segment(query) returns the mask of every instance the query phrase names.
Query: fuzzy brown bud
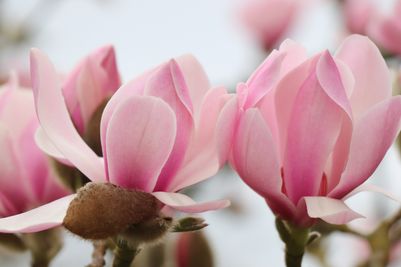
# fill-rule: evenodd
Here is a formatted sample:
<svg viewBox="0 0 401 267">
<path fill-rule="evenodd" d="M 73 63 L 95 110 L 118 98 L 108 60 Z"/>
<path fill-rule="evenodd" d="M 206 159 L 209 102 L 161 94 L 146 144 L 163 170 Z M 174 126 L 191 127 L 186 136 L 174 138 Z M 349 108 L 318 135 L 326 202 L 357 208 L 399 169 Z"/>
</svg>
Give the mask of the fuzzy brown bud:
<svg viewBox="0 0 401 267">
<path fill-rule="evenodd" d="M 78 191 L 76 198 L 71 202 L 63 223 L 66 228 L 73 233 L 85 239 L 104 239 L 112 237 L 125 231 L 130 225 L 142 223 L 152 218 L 156 217 L 159 211 L 159 204 L 155 197 L 148 193 L 140 191 L 125 189 L 109 183 L 88 183 Z"/>
</svg>

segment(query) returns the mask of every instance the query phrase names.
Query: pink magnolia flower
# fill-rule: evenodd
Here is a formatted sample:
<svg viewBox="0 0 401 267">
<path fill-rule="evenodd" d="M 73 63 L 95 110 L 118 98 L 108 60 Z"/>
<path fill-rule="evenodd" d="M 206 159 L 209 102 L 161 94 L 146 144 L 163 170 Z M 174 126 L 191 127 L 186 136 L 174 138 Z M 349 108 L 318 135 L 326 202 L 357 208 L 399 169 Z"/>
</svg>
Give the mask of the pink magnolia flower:
<svg viewBox="0 0 401 267">
<path fill-rule="evenodd" d="M 348 29 L 352 32 L 364 34 L 368 36 L 379 46 L 388 52 L 400 55 L 401 53 L 401 0 L 397 0 L 392 12 L 389 14 L 377 11 L 377 6 L 371 1 L 365 0 L 347 0 L 345 3 L 345 12 Z"/>
<path fill-rule="evenodd" d="M 16 78 L 12 79 L 0 89 L 0 143 L 2 154 L 0 158 L 0 218 L 17 214 L 47 203 L 64 196 L 69 193 L 58 181 L 45 154 L 36 146 L 34 139 L 34 134 L 39 124 L 35 113 L 32 90 L 19 88 Z"/>
<path fill-rule="evenodd" d="M 70 118 L 54 68 L 47 57 L 37 49 L 31 51 L 31 70 L 37 113 L 41 126 L 36 138 L 43 149 L 55 157 L 76 167 L 94 182 L 109 182 L 124 188 L 140 190 L 151 193 L 168 207 L 185 212 L 194 213 L 223 208 L 230 203 L 225 200 L 197 204 L 185 195 L 176 192 L 186 187 L 203 180 L 215 174 L 220 166 L 216 150 L 214 131 L 219 112 L 226 100 L 226 91 L 222 88 L 210 90 L 209 82 L 199 63 L 191 56 L 185 56 L 165 63 L 147 72 L 123 86 L 115 93 L 106 106 L 102 115 L 100 132 L 104 159 L 94 153 L 79 135 Z M 0 232 L 31 232 L 43 230 L 61 224 L 74 194 L 66 197 L 26 213 L 0 220 Z"/>
<path fill-rule="evenodd" d="M 401 116 L 401 97 L 391 97 L 390 74 L 384 60 L 375 45 L 365 37 L 354 35 L 346 39 L 333 57 L 327 50 L 308 59 L 303 47 L 289 40 L 285 41 L 278 50 L 273 51 L 263 64 L 254 72 L 247 82 L 238 85 L 237 94 L 230 99 L 222 111 L 218 126 L 220 153 L 223 160 L 228 156 L 231 165 L 248 185 L 265 199 L 267 203 L 276 215 L 299 225 L 305 226 L 313 223 L 313 218 L 320 218 L 330 223 L 342 224 L 361 216 L 350 209 L 343 202 L 347 197 L 364 189 L 374 190 L 369 187 L 359 187 L 373 173 L 398 134 Z"/>
<path fill-rule="evenodd" d="M 283 36 L 286 32 L 294 19 L 299 5 L 298 1 L 290 0 L 254 0 L 248 2 L 243 8 L 241 16 L 245 24 L 260 42 L 266 50 L 270 51 Z"/>
</svg>

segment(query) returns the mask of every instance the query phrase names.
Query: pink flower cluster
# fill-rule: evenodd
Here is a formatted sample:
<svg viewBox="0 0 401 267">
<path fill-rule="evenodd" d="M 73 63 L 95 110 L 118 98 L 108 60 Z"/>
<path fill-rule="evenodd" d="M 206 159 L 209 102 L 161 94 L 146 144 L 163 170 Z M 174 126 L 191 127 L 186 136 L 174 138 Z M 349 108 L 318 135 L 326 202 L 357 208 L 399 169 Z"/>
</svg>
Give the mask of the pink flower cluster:
<svg viewBox="0 0 401 267">
<path fill-rule="evenodd" d="M 195 58 L 189 55 L 178 57 L 153 68 L 121 86 L 113 49 L 105 46 L 84 59 L 73 72 L 62 81 L 46 55 L 34 48 L 31 53 L 31 77 L 37 116 L 41 124 L 36 134 L 36 141 L 43 151 L 65 164 L 74 166 L 93 182 L 108 182 L 123 188 L 139 190 L 150 193 L 166 206 L 183 212 L 194 213 L 223 208 L 230 204 L 225 200 L 197 203 L 179 191 L 214 175 L 227 160 L 245 182 L 262 197 L 277 216 L 301 226 L 310 226 L 317 217 L 331 223 L 342 224 L 361 216 L 348 208 L 343 201 L 359 191 L 373 188 L 359 186 L 371 176 L 399 132 L 401 117 L 401 97 L 392 97 L 389 71 L 378 49 L 368 38 L 356 35 L 346 39 L 333 56 L 327 50 L 308 58 L 303 47 L 288 39 L 267 58 L 245 83 L 239 83 L 236 94 L 229 94 L 223 87 L 212 88 L 204 71 Z M 10 156 L 2 158 L 0 169 L 1 180 L 0 211 L 3 217 L 19 213 L 40 204 L 48 204 L 21 214 L 0 219 L 0 232 L 34 232 L 61 225 L 74 193 L 51 202 L 66 193 L 43 198 L 36 202 L 25 202 L 32 196 L 31 192 L 44 191 L 46 165 L 39 171 L 31 166 L 32 160 L 23 166 L 13 160 L 13 149 L 19 149 L 20 157 L 25 160 L 31 152 L 15 147 L 11 148 L 7 140 L 24 141 L 26 136 L 30 141 L 29 146 L 36 151 L 31 136 L 36 127 L 30 124 L 30 133 L 21 130 L 21 126 L 4 131 L 3 145 Z M 81 137 L 94 111 L 104 101 L 108 101 L 102 113 L 99 132 L 101 143 L 102 155 L 96 154 Z M 20 182 L 27 186 L 27 192 L 13 186 L 17 171 L 30 172 L 38 176 Z M 12 198 L 25 203 L 10 214 L 2 212 L 11 199 L 3 197 L 10 192 L 21 196 Z M 0 114 L 9 120 L 13 117 L 5 109 L 7 91 L 3 91 Z"/>
</svg>

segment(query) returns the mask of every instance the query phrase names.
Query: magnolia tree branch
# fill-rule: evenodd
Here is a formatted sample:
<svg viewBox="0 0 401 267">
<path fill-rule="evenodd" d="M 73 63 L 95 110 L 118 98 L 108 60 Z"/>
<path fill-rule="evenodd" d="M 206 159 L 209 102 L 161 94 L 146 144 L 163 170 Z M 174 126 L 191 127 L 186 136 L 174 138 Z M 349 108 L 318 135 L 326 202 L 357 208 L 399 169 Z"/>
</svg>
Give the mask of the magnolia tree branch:
<svg viewBox="0 0 401 267">
<path fill-rule="evenodd" d="M 129 243 L 122 239 L 120 239 L 115 242 L 116 246 L 114 250 L 114 258 L 112 266 L 115 267 L 130 267 L 134 259 L 139 253 L 141 249 Z"/>
<path fill-rule="evenodd" d="M 305 251 L 306 247 L 312 243 L 320 237 L 320 234 L 316 232 L 310 232 L 310 228 L 301 228 L 291 224 L 276 217 L 276 227 L 278 232 L 281 239 L 285 244 L 285 261 L 287 267 L 301 267 L 303 258 Z"/>
</svg>

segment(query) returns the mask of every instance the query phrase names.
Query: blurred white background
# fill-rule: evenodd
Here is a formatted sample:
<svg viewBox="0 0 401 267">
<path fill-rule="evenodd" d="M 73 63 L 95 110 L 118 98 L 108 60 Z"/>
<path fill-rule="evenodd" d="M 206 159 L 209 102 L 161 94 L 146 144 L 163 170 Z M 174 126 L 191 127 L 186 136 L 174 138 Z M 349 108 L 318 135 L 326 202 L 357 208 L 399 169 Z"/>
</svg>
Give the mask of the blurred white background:
<svg viewBox="0 0 401 267">
<path fill-rule="evenodd" d="M 104 44 L 113 44 L 116 49 L 119 67 L 124 81 L 128 81 L 145 70 L 166 60 L 184 53 L 193 53 L 203 65 L 210 78 L 213 85 L 224 85 L 233 90 L 236 83 L 245 80 L 256 66 L 263 60 L 264 56 L 258 45 L 246 32 L 237 18 L 238 7 L 242 4 L 240 0 L 213 0 L 193 1 L 171 0 L 167 1 L 145 0 L 101 0 L 70 0 L 66 1 L 54 0 L 50 8 L 38 7 L 39 13 L 34 16 L 34 20 L 38 26 L 36 36 L 28 44 L 7 49 L 1 56 L 2 62 L 11 62 L 23 65 L 28 63 L 29 48 L 33 46 L 45 51 L 59 70 L 67 72 L 85 55 L 94 49 Z M 204 184 L 196 198 L 202 200 L 226 197 L 233 198 L 235 205 L 240 205 L 242 213 L 235 213 L 227 211 L 207 213 L 203 216 L 210 225 L 205 231 L 214 250 L 217 267 L 249 267 L 283 266 L 283 247 L 274 228 L 274 217 L 261 198 L 243 184 L 236 175 L 224 171 Z M 289 36 L 307 47 L 311 54 L 326 48 L 334 50 L 344 35 L 336 1 L 318 1 L 298 18 L 295 28 L 290 31 Z M 51 265 L 56 267 L 83 266 L 90 262 L 91 244 L 66 233 L 66 246 Z M 396 148 L 390 150 L 386 158 L 370 182 L 392 190 L 396 195 L 401 197 L 401 167 Z M 397 205 L 390 200 L 368 194 L 363 194 L 349 201 L 350 206 L 370 218 L 386 216 L 396 209 Z M 358 254 L 345 244 L 349 244 L 349 237 L 342 235 L 335 235 L 331 240 L 329 251 L 332 266 L 352 267 L 352 259 Z M 24 19 L 40 1 L 30 0 L 22 1 L 2 0 L 2 21 L 19 21 Z M 0 248 L 0 266 L 28 266 L 30 256 L 26 253 L 23 257 Z M 313 258 L 307 256 L 303 266 L 319 266 Z M 374 219 L 358 220 L 355 225 L 374 225 Z M 373 209 L 379 208 L 381 214 L 374 214 Z M 389 1 L 382 1 L 384 8 Z"/>
</svg>

